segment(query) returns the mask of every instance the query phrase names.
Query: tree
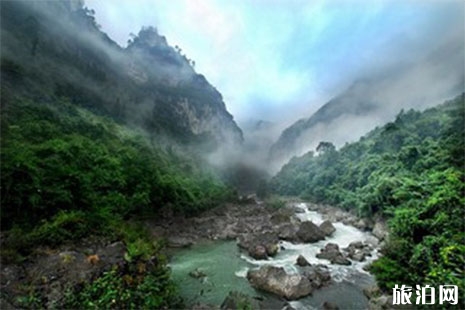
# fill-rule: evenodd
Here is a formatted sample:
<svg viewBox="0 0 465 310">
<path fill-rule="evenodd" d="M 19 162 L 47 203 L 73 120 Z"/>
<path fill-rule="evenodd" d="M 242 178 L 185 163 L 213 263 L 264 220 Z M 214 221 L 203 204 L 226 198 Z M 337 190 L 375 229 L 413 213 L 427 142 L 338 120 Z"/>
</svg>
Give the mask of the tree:
<svg viewBox="0 0 465 310">
<path fill-rule="evenodd" d="M 320 142 L 316 149 L 316 152 L 321 155 L 322 154 L 333 151 L 335 151 L 335 147 L 331 142 L 327 142 L 321 141 L 323 142 Z"/>
</svg>

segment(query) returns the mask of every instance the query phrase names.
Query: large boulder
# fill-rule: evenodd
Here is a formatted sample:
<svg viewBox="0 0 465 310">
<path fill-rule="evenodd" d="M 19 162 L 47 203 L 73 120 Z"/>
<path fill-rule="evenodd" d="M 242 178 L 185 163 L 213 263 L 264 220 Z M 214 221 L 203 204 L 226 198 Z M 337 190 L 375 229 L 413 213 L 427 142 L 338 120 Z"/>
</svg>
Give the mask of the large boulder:
<svg viewBox="0 0 465 310">
<path fill-rule="evenodd" d="M 298 235 L 297 237 L 298 226 L 290 223 L 286 223 L 288 224 L 281 225 L 277 230 L 278 232 L 278 236 L 280 239 L 292 242 L 298 242 L 299 240 Z"/>
<path fill-rule="evenodd" d="M 248 254 L 253 258 L 259 260 L 268 258 L 268 253 L 267 255 L 266 247 L 262 245 L 252 245 L 248 250 Z"/>
<path fill-rule="evenodd" d="M 269 243 L 265 244 L 266 251 L 267 255 L 272 257 L 276 255 L 279 251 L 279 246 L 278 242 L 271 242 L 273 243 Z"/>
<path fill-rule="evenodd" d="M 330 283 L 331 279 L 330 271 L 329 270 L 327 266 L 325 265 L 317 264 L 319 265 L 313 265 L 309 267 L 305 267 L 303 268 L 303 272 L 302 274 L 310 280 L 311 284 L 315 289 L 320 288 Z"/>
<path fill-rule="evenodd" d="M 339 209 L 335 208 L 325 208 L 324 210 L 320 210 L 324 212 L 324 218 L 334 223 L 334 222 L 338 222 L 342 221 L 348 216 L 347 212 L 345 212 Z"/>
<path fill-rule="evenodd" d="M 279 250 L 279 240 L 277 235 L 273 233 L 260 233 L 256 234 L 245 234 L 240 236 L 238 240 L 238 246 L 248 251 L 248 254 L 255 259 L 267 259 L 268 256 L 272 256 L 276 255 Z"/>
<path fill-rule="evenodd" d="M 354 242 L 350 243 L 348 247 L 343 250 L 347 252 L 347 256 L 352 259 L 360 262 L 364 261 L 367 256 L 371 256 L 371 251 L 373 250 L 372 246 L 366 243 L 360 242 L 362 241 L 356 241 L 358 242 Z"/>
<path fill-rule="evenodd" d="M 281 208 L 271 214 L 270 220 L 273 225 L 280 225 L 290 223 L 293 216 L 294 216 L 295 212 L 290 208 Z"/>
<path fill-rule="evenodd" d="M 303 242 L 307 243 L 311 243 L 326 239 L 324 234 L 317 225 L 310 221 L 306 221 L 301 223 L 297 233 L 298 238 Z"/>
<path fill-rule="evenodd" d="M 368 230 L 373 227 L 373 223 L 370 219 L 362 218 L 355 222 L 353 226 L 359 229 L 364 231 Z"/>
<path fill-rule="evenodd" d="M 309 266 L 311 265 L 304 256 L 300 255 L 299 255 L 296 261 L 296 265 L 300 266 L 301 267 Z"/>
<path fill-rule="evenodd" d="M 383 222 L 379 221 L 375 223 L 375 224 L 371 233 L 381 241 L 385 239 L 387 237 L 388 233 L 388 229 L 385 223 Z"/>
<path fill-rule="evenodd" d="M 343 255 L 340 251 L 338 245 L 333 243 L 328 243 L 325 247 L 325 248 L 320 250 L 320 253 L 316 254 L 316 257 L 321 259 L 325 259 L 329 260 L 332 264 L 349 265 L 351 265 L 351 262 L 345 257 Z"/>
<path fill-rule="evenodd" d="M 288 300 L 295 300 L 310 295 L 314 289 L 309 279 L 306 277 L 299 274 L 287 274 L 283 268 L 271 266 L 264 266 L 257 270 L 249 270 L 247 274 L 247 278 L 253 287 L 279 296 L 287 299 Z"/>
<path fill-rule="evenodd" d="M 335 228 L 330 221 L 327 220 L 322 223 L 321 223 L 319 227 L 322 232 L 323 232 L 325 236 L 331 236 L 336 230 Z"/>
</svg>

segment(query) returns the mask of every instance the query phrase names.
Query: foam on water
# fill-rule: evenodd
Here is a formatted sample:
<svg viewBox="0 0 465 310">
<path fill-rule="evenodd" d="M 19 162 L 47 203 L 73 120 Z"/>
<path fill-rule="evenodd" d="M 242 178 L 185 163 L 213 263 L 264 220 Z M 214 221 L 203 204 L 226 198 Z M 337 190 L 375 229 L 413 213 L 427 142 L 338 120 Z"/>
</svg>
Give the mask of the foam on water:
<svg viewBox="0 0 465 310">
<path fill-rule="evenodd" d="M 296 216 L 302 221 L 311 221 L 317 225 L 321 224 L 324 221 L 322 217 L 319 213 L 315 211 L 311 211 L 308 209 L 308 205 L 305 203 L 299 203 L 295 205 L 295 208 L 300 209 L 301 209 L 302 213 L 297 213 Z"/>
<path fill-rule="evenodd" d="M 331 273 L 333 279 L 338 282 L 345 281 L 353 282 L 355 277 L 361 274 L 369 275 L 363 268 L 367 264 L 371 262 L 378 257 L 377 250 L 372 250 L 371 257 L 367 257 L 364 262 L 351 261 L 353 265 L 347 266 L 332 264 L 327 260 L 317 258 L 316 254 L 329 243 L 334 243 L 338 245 L 341 250 L 353 242 L 360 241 L 368 243 L 373 237 L 371 233 L 362 231 L 352 226 L 346 225 L 340 222 L 333 223 L 336 230 L 332 236 L 328 237 L 324 240 L 315 243 L 299 244 L 295 244 L 285 241 L 280 241 L 280 246 L 286 250 L 280 251 L 275 257 L 264 260 L 256 260 L 243 253 L 240 257 L 248 263 L 258 267 L 266 265 L 272 265 L 278 267 L 282 267 L 289 273 L 296 273 L 298 270 L 295 263 L 299 255 L 303 256 L 312 264 L 322 264 L 327 265 Z M 322 215 L 317 212 L 308 210 L 307 204 L 303 203 L 299 203 L 294 206 L 304 211 L 295 215 L 302 221 L 311 221 L 317 225 L 321 224 L 323 221 Z"/>
<path fill-rule="evenodd" d="M 312 264 L 323 264 L 327 266 L 335 283 L 314 291 L 312 295 L 297 301 L 289 302 L 294 309 L 319 309 L 324 301 L 336 301 L 340 307 L 344 306 L 356 309 L 366 308 L 367 304 L 361 288 L 373 284 L 374 278 L 363 270 L 363 266 L 371 261 L 377 256 L 375 249 L 372 253 L 373 257 L 367 257 L 367 261 L 363 262 L 352 261 L 352 265 L 348 266 L 334 265 L 326 260 L 316 258 L 316 254 L 329 242 L 338 244 L 341 250 L 352 242 L 357 241 L 364 241 L 368 243 L 373 238 L 370 233 L 364 232 L 342 223 L 333 223 L 336 230 L 333 236 L 319 242 L 310 244 L 293 244 L 282 240 L 280 244 L 285 250 L 280 250 L 275 257 L 264 260 L 256 260 L 238 251 L 235 241 L 218 241 L 195 245 L 188 249 L 178 249 L 169 264 L 172 269 L 173 280 L 178 284 L 181 294 L 187 302 L 200 302 L 214 304 L 221 304 L 230 291 L 234 290 L 253 296 L 260 296 L 262 293 L 253 289 L 246 278 L 248 270 L 258 268 L 265 265 L 271 265 L 284 268 L 286 272 L 290 274 L 298 272 L 298 268 L 295 264 L 298 256 L 302 255 Z M 307 205 L 303 203 L 295 206 L 302 211 L 296 214 L 302 221 L 311 221 L 318 225 L 323 221 L 322 216 L 317 212 L 308 210 Z M 208 276 L 201 279 L 192 278 L 189 273 L 198 268 Z"/>
<path fill-rule="evenodd" d="M 239 270 L 235 272 L 235 275 L 238 277 L 242 278 L 246 278 L 247 274 L 247 273 L 249 270 L 249 268 L 248 267 L 244 267 Z"/>
</svg>

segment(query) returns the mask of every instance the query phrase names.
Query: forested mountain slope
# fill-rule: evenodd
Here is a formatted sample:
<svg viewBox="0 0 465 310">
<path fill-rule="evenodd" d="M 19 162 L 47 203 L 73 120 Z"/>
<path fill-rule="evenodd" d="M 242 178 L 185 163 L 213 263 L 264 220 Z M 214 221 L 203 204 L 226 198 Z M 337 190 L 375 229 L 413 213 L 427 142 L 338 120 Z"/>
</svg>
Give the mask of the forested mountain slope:
<svg viewBox="0 0 465 310">
<path fill-rule="evenodd" d="M 99 30 L 91 12 L 78 1 L 1 1 L 1 138 L 0 142 L 1 184 L 1 276 L 12 276 L 1 286 L 0 307 L 33 308 L 71 308 L 108 307 L 112 302 L 123 308 L 178 308 L 182 305 L 171 280 L 161 244 L 146 232 L 143 220 L 168 215 L 189 215 L 214 206 L 233 197 L 232 192 L 219 178 L 206 161 L 203 155 L 226 144 L 241 144 L 242 134 L 225 107 L 220 94 L 200 75 L 194 72 L 191 61 L 166 43 L 154 28 L 144 28 L 124 50 Z M 122 249 L 110 272 L 103 267 L 114 258 L 106 258 L 101 265 L 95 252 L 86 252 L 92 260 L 76 259 L 77 248 L 107 249 Z M 56 257 L 60 260 L 49 268 L 57 276 L 48 282 L 46 261 Z M 39 265 L 37 273 L 26 266 Z M 73 262 L 82 264 L 77 270 L 73 270 Z M 80 275 L 66 278 L 66 274 L 74 272 Z M 72 247 L 61 256 L 56 253 Z M 88 275 L 81 269 L 90 269 Z"/>
<path fill-rule="evenodd" d="M 360 215 L 370 217 L 381 215 L 389 220 L 391 236 L 384 250 L 384 256 L 371 267 L 381 287 L 391 289 L 396 284 L 411 284 L 428 283 L 434 286 L 446 283 L 459 285 L 459 292 L 464 290 L 464 276 L 465 234 L 464 230 L 465 180 L 464 167 L 465 161 L 464 94 L 437 107 L 420 112 L 412 110 L 400 112 L 394 121 L 372 131 L 355 143 L 347 144 L 338 151 L 330 142 L 320 143 L 317 156 L 312 152 L 291 160 L 270 182 L 270 188 L 276 193 L 283 195 L 299 195 L 312 201 L 337 205 L 349 210 L 356 210 Z"/>
<path fill-rule="evenodd" d="M 112 119 L 98 116 L 63 99 L 40 105 L 26 99 L 17 98 L 9 102 L 8 106 L 1 111 L 1 235 L 2 245 L 1 258 L 2 264 L 17 263 L 36 255 L 38 247 L 58 248 L 65 244 L 73 244 L 74 249 L 84 237 L 92 240 L 123 241 L 127 252 L 128 266 L 117 270 L 88 285 L 88 293 L 68 295 L 77 299 L 63 299 L 56 305 L 77 308 L 99 302 L 108 306 L 108 292 L 115 292 L 115 299 L 119 306 L 132 304 L 136 307 L 179 307 L 179 301 L 169 277 L 159 245 L 150 238 L 136 219 L 159 216 L 165 211 L 190 214 L 215 206 L 226 199 L 232 199 L 232 192 L 210 173 L 199 167 L 199 158 L 189 158 L 153 145 L 143 131 L 138 132 L 116 123 Z M 50 287 L 45 284 L 47 289 L 42 291 L 38 285 L 26 286 L 10 296 L 8 291 L 2 291 L 2 297 L 20 308 L 43 308 L 48 299 L 43 296 Z M 130 287 L 122 284 L 124 277 L 133 277 L 138 263 L 149 266 Z M 59 291 L 58 298 L 68 290 L 75 290 L 77 277 Z M 158 294 L 151 294 L 156 286 Z"/>
<path fill-rule="evenodd" d="M 143 28 L 137 36 L 133 36 L 126 48 L 121 48 L 99 29 L 92 11 L 83 6 L 82 1 L 1 1 L 1 40 L 3 99 L 19 94 L 32 98 L 37 102 L 47 101 L 54 97 L 69 97 L 72 103 L 115 118 L 128 124 L 143 128 L 154 139 L 160 140 L 162 136 L 183 144 L 203 145 L 204 149 L 210 151 L 224 144 L 236 144 L 242 142 L 242 133 L 227 110 L 220 94 L 205 78 L 194 71 L 194 62 L 181 53 L 180 49 L 169 46 L 165 37 L 158 34 L 157 29 L 150 27 Z M 2 99 L 4 106 L 8 101 Z"/>
</svg>

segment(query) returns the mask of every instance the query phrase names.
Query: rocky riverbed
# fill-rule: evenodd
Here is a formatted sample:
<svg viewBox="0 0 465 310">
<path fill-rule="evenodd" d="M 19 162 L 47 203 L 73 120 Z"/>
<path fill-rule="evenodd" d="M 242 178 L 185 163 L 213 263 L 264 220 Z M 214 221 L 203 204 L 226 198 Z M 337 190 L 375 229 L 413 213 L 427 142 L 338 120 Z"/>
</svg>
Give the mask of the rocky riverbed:
<svg viewBox="0 0 465 310">
<path fill-rule="evenodd" d="M 373 278 L 362 268 L 377 256 L 377 251 L 388 234 L 384 222 L 362 219 L 334 207 L 304 203 L 298 200 L 288 201 L 284 207 L 277 209 L 250 198 L 239 203 L 223 205 L 194 217 L 179 217 L 167 212 L 155 220 L 146 220 L 146 225 L 155 240 L 165 240 L 171 257 L 171 265 L 174 279 L 178 284 L 189 308 L 206 309 L 231 309 L 245 303 L 261 309 L 336 309 L 342 305 L 350 305 L 354 308 L 386 308 L 389 304 L 389 297 L 383 296 L 373 287 Z M 21 300 L 3 298 L 9 296 L 28 295 L 31 299 L 37 294 L 46 299 L 49 307 L 59 304 L 66 290 L 90 281 L 115 265 L 125 266 L 125 245 L 114 240 L 90 239 L 74 244 L 53 249 L 36 249 L 33 257 L 21 265 L 1 265 L 1 283 L 2 295 L 0 303 L 2 309 L 11 309 L 21 307 Z"/>
<path fill-rule="evenodd" d="M 330 308 L 349 303 L 356 308 L 369 308 L 369 302 L 362 289 L 370 290 L 375 280 L 362 268 L 377 257 L 380 244 L 387 235 L 384 223 L 359 219 L 351 214 L 332 207 L 316 205 L 290 200 L 285 207 L 278 209 L 267 207 L 265 203 L 232 204 L 211 210 L 197 217 L 186 219 L 173 218 L 171 222 L 148 223 L 155 236 L 165 238 L 171 247 L 184 248 L 173 252 L 172 266 L 174 275 L 181 287 L 185 284 L 188 297 L 193 302 L 203 302 L 202 307 L 213 307 L 220 304 L 219 300 L 229 294 L 218 289 L 205 289 L 205 284 L 218 287 L 228 281 L 227 288 L 232 291 L 237 290 L 241 292 L 232 296 L 244 296 L 244 292 L 248 294 L 251 304 L 257 304 L 261 308 L 271 308 L 282 309 L 284 305 L 294 309 Z M 194 282 L 191 272 L 196 269 L 200 269 L 202 276 L 200 281 Z M 226 253 L 218 253 L 212 240 L 216 240 Z M 223 275 L 224 268 L 229 269 L 229 275 Z M 337 291 L 345 292 L 346 296 L 338 296 Z M 371 233 L 377 226 L 377 237 Z M 236 249 L 230 247 L 231 242 L 237 244 Z M 220 290 L 223 295 L 217 296 Z M 220 265 L 215 269 L 214 264 Z M 198 263 L 191 263 L 192 259 Z"/>
</svg>

